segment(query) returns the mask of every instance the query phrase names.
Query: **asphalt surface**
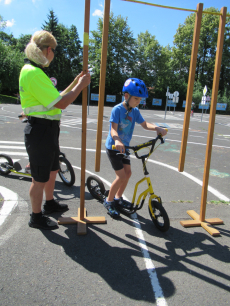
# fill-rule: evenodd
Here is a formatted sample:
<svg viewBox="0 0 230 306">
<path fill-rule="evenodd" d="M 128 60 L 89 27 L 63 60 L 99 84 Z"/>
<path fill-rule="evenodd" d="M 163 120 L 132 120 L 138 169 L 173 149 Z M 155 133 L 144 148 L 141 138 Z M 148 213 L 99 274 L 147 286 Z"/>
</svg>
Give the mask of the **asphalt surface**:
<svg viewBox="0 0 230 306">
<path fill-rule="evenodd" d="M 56 231 L 46 231 L 29 228 L 28 224 L 31 207 L 28 193 L 31 179 L 12 174 L 5 176 L 0 175 L 0 263 L 1 271 L 0 294 L 0 305 L 136 305 L 184 305 L 188 306 L 229 305 L 230 301 L 230 209 L 229 202 L 230 171 L 229 167 L 230 145 L 230 117 L 226 115 L 216 115 L 206 212 L 206 218 L 221 218 L 225 223 L 214 227 L 220 231 L 220 236 L 213 237 L 201 227 L 183 228 L 179 222 L 183 220 L 191 220 L 186 210 L 195 210 L 199 215 L 201 198 L 209 115 L 205 114 L 196 113 L 191 117 L 184 172 L 179 174 L 178 169 L 184 113 L 168 111 L 165 120 L 163 111 L 151 110 L 140 110 L 146 121 L 166 126 L 169 130 L 165 144 L 158 147 L 151 156 L 147 165 L 153 184 L 154 192 L 162 198 L 163 204 L 170 218 L 170 229 L 164 233 L 158 230 L 151 221 L 146 203 L 138 213 L 131 218 L 124 215 L 117 221 L 108 216 L 104 207 L 85 190 L 85 205 L 88 216 L 105 216 L 107 223 L 87 225 L 87 234 L 83 236 L 77 235 L 77 225 L 60 225 Z M 81 106 L 71 105 L 62 115 L 60 146 L 75 169 L 76 181 L 73 187 L 68 187 L 57 177 L 54 197 L 69 205 L 69 210 L 61 216 L 76 216 L 80 203 L 81 131 Z M 16 116 L 22 111 L 20 105 L 0 105 L 0 153 L 5 153 L 24 167 L 28 161 L 23 141 L 23 125 Z M 105 107 L 103 117 L 102 147 L 100 172 L 95 173 L 95 159 L 97 120 L 97 107 L 89 106 L 87 134 L 86 177 L 92 172 L 104 179 L 107 190 L 115 177 L 104 150 L 104 145 L 108 131 L 111 108 Z M 141 162 L 135 158 L 130 160 L 132 165 L 132 175 L 124 195 L 131 201 L 135 183 L 143 177 Z M 155 137 L 157 133 L 144 130 L 137 124 L 131 144 L 139 144 Z M 51 216 L 57 220 L 61 215 L 57 213 Z"/>
</svg>

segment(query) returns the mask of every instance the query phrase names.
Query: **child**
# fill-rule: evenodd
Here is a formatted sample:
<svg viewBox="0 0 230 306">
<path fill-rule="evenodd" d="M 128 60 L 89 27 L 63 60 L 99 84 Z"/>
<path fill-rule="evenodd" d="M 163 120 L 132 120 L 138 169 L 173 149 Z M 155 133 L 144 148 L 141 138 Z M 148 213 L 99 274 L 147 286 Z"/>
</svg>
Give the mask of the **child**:
<svg viewBox="0 0 230 306">
<path fill-rule="evenodd" d="M 105 145 L 107 154 L 112 166 L 115 171 L 116 177 L 112 184 L 107 198 L 104 202 L 104 205 L 107 210 L 109 215 L 114 218 L 119 218 L 119 212 L 116 208 L 120 206 L 129 209 L 131 204 L 124 202 L 122 196 L 131 175 L 130 157 L 125 157 L 121 154 L 117 154 L 118 152 L 123 153 L 125 152 L 125 146 L 129 146 L 132 136 L 135 124 L 135 122 L 139 123 L 144 129 L 155 131 L 163 136 L 168 133 L 165 129 L 158 127 L 153 124 L 146 122 L 140 113 L 138 106 L 142 98 L 148 98 L 148 93 L 145 84 L 142 80 L 135 78 L 129 78 L 125 83 L 123 87 L 124 101 L 114 107 L 111 112 L 109 133 Z M 112 150 L 112 145 L 115 145 L 116 150 Z"/>
</svg>

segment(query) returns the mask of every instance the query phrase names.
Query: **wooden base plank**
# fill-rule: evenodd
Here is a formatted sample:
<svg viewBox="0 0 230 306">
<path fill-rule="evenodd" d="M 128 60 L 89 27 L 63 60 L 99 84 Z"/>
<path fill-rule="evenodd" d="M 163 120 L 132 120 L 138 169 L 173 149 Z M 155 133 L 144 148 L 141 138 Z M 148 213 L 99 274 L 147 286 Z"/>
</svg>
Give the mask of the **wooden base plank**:
<svg viewBox="0 0 230 306">
<path fill-rule="evenodd" d="M 189 210 L 188 209 L 187 214 L 192 217 L 192 219 L 196 220 L 200 220 L 200 218 L 199 214 L 198 214 L 193 210 Z"/>
<path fill-rule="evenodd" d="M 80 208 L 78 208 L 78 216 L 76 217 L 60 217 L 58 220 L 58 224 L 78 224 L 77 230 L 77 234 L 80 235 L 85 235 L 87 232 L 87 223 L 95 223 L 97 224 L 102 223 L 106 223 L 106 221 L 105 217 L 89 217 L 85 216 L 87 215 L 86 209 L 84 207 L 84 220 L 81 220 L 80 217 Z"/>
<path fill-rule="evenodd" d="M 201 221 L 197 220 L 188 220 L 184 221 L 180 221 L 180 224 L 184 227 L 192 227 L 201 226 Z"/>
<path fill-rule="evenodd" d="M 213 225 L 224 224 L 223 220 L 222 220 L 219 218 L 211 218 L 209 219 L 205 219 L 205 222 L 209 223 Z"/>
<path fill-rule="evenodd" d="M 80 235 L 86 235 L 87 233 L 87 223 L 83 221 L 79 220 L 78 223 L 77 230 L 77 234 Z"/>
<path fill-rule="evenodd" d="M 87 217 L 83 220 L 87 223 L 107 223 L 105 217 Z"/>
<path fill-rule="evenodd" d="M 220 232 L 214 228 L 213 229 L 212 225 L 206 222 L 201 222 L 201 226 L 208 232 L 213 236 L 219 236 L 220 234 Z"/>
<path fill-rule="evenodd" d="M 62 225 L 63 224 L 75 224 L 80 220 L 79 217 L 60 217 L 58 220 L 58 224 Z"/>
<path fill-rule="evenodd" d="M 200 215 L 198 215 L 195 211 L 191 210 L 190 210 L 186 212 L 189 215 L 194 219 L 192 220 L 180 221 L 180 224 L 184 227 L 190 227 L 201 226 L 209 233 L 213 236 L 219 236 L 220 234 L 220 232 L 214 228 L 213 229 L 212 225 L 223 224 L 225 223 L 221 220 L 222 219 L 216 218 L 205 219 L 205 221 L 201 221 L 200 219 Z"/>
</svg>

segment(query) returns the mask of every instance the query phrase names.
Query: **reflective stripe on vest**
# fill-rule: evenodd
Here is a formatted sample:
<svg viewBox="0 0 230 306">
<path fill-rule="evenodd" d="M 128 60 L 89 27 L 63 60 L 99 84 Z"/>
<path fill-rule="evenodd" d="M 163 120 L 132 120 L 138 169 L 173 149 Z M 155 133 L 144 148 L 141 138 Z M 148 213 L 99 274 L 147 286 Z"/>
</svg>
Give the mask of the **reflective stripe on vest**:
<svg viewBox="0 0 230 306">
<path fill-rule="evenodd" d="M 59 114 L 51 114 L 57 111 L 57 108 L 53 107 L 49 109 L 45 107 L 42 105 L 38 105 L 33 107 L 23 108 L 23 110 L 25 115 L 28 115 L 36 117 L 41 118 L 52 120 L 60 120 L 61 118 L 61 113 Z M 43 114 L 42 113 L 42 112 L 47 112 Z M 49 112 L 49 114 L 46 113 Z"/>
</svg>

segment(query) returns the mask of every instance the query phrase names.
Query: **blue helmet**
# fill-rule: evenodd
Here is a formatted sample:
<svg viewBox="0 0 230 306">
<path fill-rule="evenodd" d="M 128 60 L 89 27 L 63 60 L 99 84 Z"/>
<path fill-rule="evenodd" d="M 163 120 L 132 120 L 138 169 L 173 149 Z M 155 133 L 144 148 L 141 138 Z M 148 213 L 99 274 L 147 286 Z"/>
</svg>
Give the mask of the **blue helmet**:
<svg viewBox="0 0 230 306">
<path fill-rule="evenodd" d="M 135 78 L 128 78 L 124 84 L 122 91 L 125 93 L 126 92 L 130 94 L 131 96 L 135 96 L 143 98 L 148 98 L 148 92 L 145 84 L 142 80 Z"/>
</svg>

